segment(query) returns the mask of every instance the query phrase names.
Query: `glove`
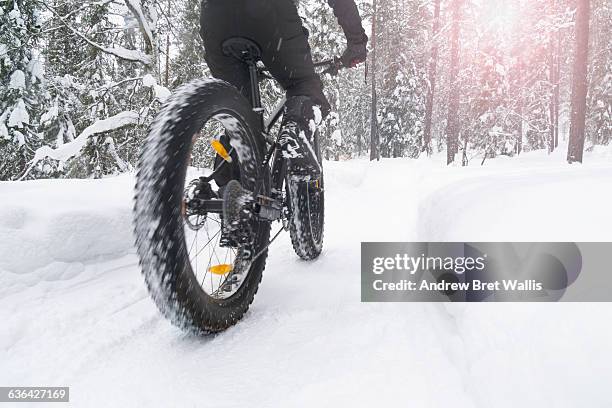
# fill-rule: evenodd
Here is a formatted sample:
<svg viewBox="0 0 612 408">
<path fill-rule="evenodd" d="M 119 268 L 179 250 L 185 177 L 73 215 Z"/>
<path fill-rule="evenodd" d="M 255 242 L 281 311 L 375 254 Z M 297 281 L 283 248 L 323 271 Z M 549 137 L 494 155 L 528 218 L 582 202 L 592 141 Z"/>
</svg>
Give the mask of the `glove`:
<svg viewBox="0 0 612 408">
<path fill-rule="evenodd" d="M 344 66 L 350 68 L 354 67 L 360 63 L 366 61 L 367 55 L 367 50 L 366 46 L 367 42 L 359 42 L 359 43 L 348 41 L 346 50 L 341 57 L 341 61 Z"/>
</svg>

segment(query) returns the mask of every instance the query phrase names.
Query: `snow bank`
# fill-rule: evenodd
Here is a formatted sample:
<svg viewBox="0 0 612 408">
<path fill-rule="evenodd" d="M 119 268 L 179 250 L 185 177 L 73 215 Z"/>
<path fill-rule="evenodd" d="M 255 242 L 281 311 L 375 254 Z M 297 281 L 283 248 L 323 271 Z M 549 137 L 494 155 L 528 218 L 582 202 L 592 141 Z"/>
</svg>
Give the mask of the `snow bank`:
<svg viewBox="0 0 612 408">
<path fill-rule="evenodd" d="M 568 165 L 565 161 L 565 149 L 561 148 L 551 156 L 541 151 L 527 153 L 519 158 L 504 157 L 491 161 L 485 166 L 432 170 L 426 181 L 430 187 L 421 186 L 418 231 L 420 241 L 557 241 L 561 242 L 590 241 L 610 241 L 612 237 L 612 217 L 606 216 L 612 206 L 612 165 L 608 157 L 612 149 L 602 148 L 586 156 L 584 165 Z"/>
<path fill-rule="evenodd" d="M 36 283 L 38 279 L 46 280 L 72 276 L 82 265 L 103 259 L 120 257 L 132 251 L 131 222 L 131 194 L 132 176 L 124 176 L 113 179 L 95 180 L 54 180 L 18 183 L 0 182 L 0 274 L 5 278 L 10 274 L 22 275 L 21 283 Z"/>
</svg>

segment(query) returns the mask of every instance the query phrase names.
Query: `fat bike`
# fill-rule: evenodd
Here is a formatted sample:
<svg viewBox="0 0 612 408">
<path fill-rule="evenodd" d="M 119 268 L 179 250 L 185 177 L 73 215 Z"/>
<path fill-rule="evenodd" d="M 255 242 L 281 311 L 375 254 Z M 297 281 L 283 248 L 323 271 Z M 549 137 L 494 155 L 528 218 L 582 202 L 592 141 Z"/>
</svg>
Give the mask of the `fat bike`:
<svg viewBox="0 0 612 408">
<path fill-rule="evenodd" d="M 206 334 L 223 331 L 238 322 L 249 308 L 258 289 L 271 243 L 284 231 L 289 231 L 294 250 L 304 260 L 316 259 L 322 251 L 324 226 L 324 181 L 322 173 L 316 180 L 302 181 L 292 179 L 287 173 L 287 160 L 283 158 L 278 140 L 285 99 L 281 99 L 269 115 L 265 115 L 260 96 L 260 80 L 271 79 L 261 61 L 261 51 L 255 43 L 243 38 L 227 40 L 227 53 L 247 65 L 250 75 L 252 101 L 248 100 L 227 82 L 211 79 L 198 80 L 180 87 L 166 103 L 154 121 L 141 153 L 135 188 L 134 225 L 137 252 L 148 290 L 162 314 L 182 329 Z M 324 72 L 336 75 L 341 66 L 340 60 L 335 58 L 315 65 Z M 316 132 L 313 147 L 321 164 L 320 149 Z M 222 176 L 231 180 L 220 186 L 218 182 Z M 278 232 L 271 233 L 274 222 L 279 222 Z"/>
</svg>

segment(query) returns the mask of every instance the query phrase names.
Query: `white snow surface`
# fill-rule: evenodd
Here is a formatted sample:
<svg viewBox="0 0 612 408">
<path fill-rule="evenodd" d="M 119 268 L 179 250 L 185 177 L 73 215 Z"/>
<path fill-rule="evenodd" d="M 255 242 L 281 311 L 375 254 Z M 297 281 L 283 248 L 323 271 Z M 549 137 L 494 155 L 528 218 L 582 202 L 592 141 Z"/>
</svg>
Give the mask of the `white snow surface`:
<svg viewBox="0 0 612 408">
<path fill-rule="evenodd" d="M 382 406 L 439 407 L 610 407 L 612 400 L 609 390 L 612 336 L 610 303 L 494 304 L 360 303 L 360 242 L 441 240 L 482 241 L 610 241 L 612 237 L 612 149 L 602 149 L 586 155 L 584 165 L 566 165 L 561 148 L 558 153 L 531 152 L 516 158 L 500 158 L 467 168 L 441 166 L 443 156 L 420 160 L 326 162 L 326 227 L 324 252 L 316 262 L 302 262 L 294 255 L 287 234 L 273 245 L 260 289 L 243 322 L 223 333 L 205 339 L 182 333 L 162 318 L 147 294 L 133 246 L 131 219 L 133 174 L 99 180 L 61 180 L 0 183 L 0 384 L 71 386 L 71 407 L 371 407 Z"/>
</svg>

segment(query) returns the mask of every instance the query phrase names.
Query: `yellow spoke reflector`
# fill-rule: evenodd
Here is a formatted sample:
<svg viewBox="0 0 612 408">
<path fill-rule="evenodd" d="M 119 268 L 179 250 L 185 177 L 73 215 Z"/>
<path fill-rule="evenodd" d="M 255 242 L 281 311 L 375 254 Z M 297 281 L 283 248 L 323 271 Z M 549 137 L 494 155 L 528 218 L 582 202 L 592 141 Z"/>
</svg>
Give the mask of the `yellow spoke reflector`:
<svg viewBox="0 0 612 408">
<path fill-rule="evenodd" d="M 225 275 L 229 273 L 233 270 L 233 265 L 229 264 L 220 264 L 222 265 L 217 265 L 209 267 L 209 272 L 216 275 Z"/>
<path fill-rule="evenodd" d="M 216 151 L 219 156 L 223 158 L 226 162 L 230 163 L 232 162 L 232 158 L 231 157 L 228 153 L 226 149 L 223 145 L 219 140 L 213 139 L 212 141 L 211 139 L 211 144 L 212 148 Z"/>
</svg>

